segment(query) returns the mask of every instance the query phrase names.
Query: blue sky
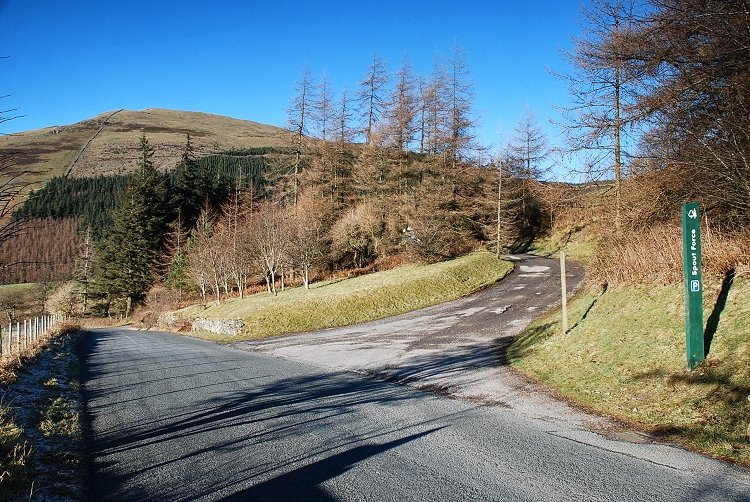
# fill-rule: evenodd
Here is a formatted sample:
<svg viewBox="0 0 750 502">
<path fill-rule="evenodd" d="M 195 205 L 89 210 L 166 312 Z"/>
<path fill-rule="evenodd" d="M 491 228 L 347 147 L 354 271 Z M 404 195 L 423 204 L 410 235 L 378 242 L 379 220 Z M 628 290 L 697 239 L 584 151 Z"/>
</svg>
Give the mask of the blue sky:
<svg viewBox="0 0 750 502">
<path fill-rule="evenodd" d="M 578 28 L 579 3 L 575 1 L 434 1 L 413 0 L 365 2 L 333 0 L 307 1 L 145 1 L 0 0 L 0 56 L 0 92 L 3 109 L 17 108 L 22 117 L 0 125 L 0 134 L 76 122 L 109 110 L 157 107 L 214 113 L 283 126 L 294 84 L 306 66 L 318 77 L 325 70 L 336 92 L 344 86 L 355 88 L 364 75 L 374 52 L 386 60 L 394 71 L 406 55 L 417 73 L 429 75 L 436 54 L 448 58 L 455 44 L 465 53 L 474 86 L 479 139 L 485 144 L 497 145 L 509 139 L 526 106 L 533 111 L 555 144 L 557 128 L 547 120 L 558 115 L 553 106 L 566 104 L 566 85 L 548 73 L 547 68 L 566 69 L 559 49 L 568 49 Z"/>
</svg>

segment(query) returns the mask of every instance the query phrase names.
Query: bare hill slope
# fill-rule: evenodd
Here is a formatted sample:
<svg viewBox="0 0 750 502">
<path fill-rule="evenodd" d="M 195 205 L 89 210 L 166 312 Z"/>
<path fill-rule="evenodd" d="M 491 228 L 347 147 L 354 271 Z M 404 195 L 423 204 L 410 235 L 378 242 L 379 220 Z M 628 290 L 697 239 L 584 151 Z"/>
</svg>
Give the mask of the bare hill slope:
<svg viewBox="0 0 750 502">
<path fill-rule="evenodd" d="M 186 134 L 190 134 L 197 154 L 201 155 L 231 149 L 280 146 L 285 144 L 285 131 L 281 128 L 243 120 L 203 113 L 158 109 L 147 109 L 139 111 L 122 110 L 104 113 L 91 119 L 67 126 L 57 126 L 0 137 L 0 152 L 15 152 L 18 164 L 36 172 L 35 179 L 40 182 L 57 175 L 83 176 L 129 172 L 137 167 L 139 140 L 142 133 L 146 134 L 151 145 L 155 147 L 155 164 L 161 169 L 170 169 L 175 165 L 184 149 Z"/>
</svg>

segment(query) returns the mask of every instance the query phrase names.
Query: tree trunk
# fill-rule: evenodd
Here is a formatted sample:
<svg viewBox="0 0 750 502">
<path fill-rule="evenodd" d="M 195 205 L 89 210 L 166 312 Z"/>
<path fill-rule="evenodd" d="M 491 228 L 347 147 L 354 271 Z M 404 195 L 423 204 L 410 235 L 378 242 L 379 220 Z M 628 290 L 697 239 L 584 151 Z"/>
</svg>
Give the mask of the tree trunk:
<svg viewBox="0 0 750 502">
<path fill-rule="evenodd" d="M 502 160 L 499 166 L 498 187 L 497 210 L 497 223 L 496 246 L 496 257 L 499 258 L 501 246 L 500 247 L 501 237 L 501 210 L 502 178 Z"/>
<path fill-rule="evenodd" d="M 216 295 L 216 306 L 220 305 L 220 301 L 221 289 L 219 281 L 217 277 L 215 275 L 214 284 L 214 288 Z"/>
<path fill-rule="evenodd" d="M 616 227 L 619 231 L 621 224 L 621 202 L 622 194 L 621 171 L 621 125 L 620 110 L 621 106 L 620 97 L 621 88 L 620 81 L 620 63 L 618 59 L 615 68 L 615 77 L 614 88 L 615 94 L 614 103 L 615 107 L 614 112 L 614 131 L 615 135 L 614 150 L 614 170 L 616 197 Z"/>
</svg>

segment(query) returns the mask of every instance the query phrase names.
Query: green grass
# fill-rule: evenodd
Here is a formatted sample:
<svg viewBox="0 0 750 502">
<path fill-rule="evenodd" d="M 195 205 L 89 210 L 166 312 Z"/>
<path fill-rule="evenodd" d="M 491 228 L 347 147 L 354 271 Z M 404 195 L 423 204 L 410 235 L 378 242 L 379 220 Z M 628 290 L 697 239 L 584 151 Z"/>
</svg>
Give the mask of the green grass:
<svg viewBox="0 0 750 502">
<path fill-rule="evenodd" d="M 569 306 L 572 329 L 562 336 L 558 312 L 534 323 L 519 336 L 509 351 L 511 363 L 525 373 L 553 387 L 578 404 L 642 426 L 653 433 L 716 457 L 750 465 L 750 304 L 750 279 L 738 278 L 731 289 L 706 361 L 691 373 L 686 373 L 683 294 L 681 285 L 624 287 L 611 290 L 602 295 L 589 291 L 580 294 Z M 704 298 L 705 319 L 711 314 L 718 295 L 720 280 L 709 277 Z"/>
<path fill-rule="evenodd" d="M 5 295 L 15 295 L 20 294 L 31 291 L 37 285 L 34 283 L 21 283 L 15 284 L 0 285 L 0 294 Z"/>
<path fill-rule="evenodd" d="M 38 428 L 45 437 L 56 436 L 67 438 L 74 438 L 79 429 L 79 416 L 73 409 L 70 403 L 60 396 L 49 398 L 41 403 L 38 411 Z"/>
<path fill-rule="evenodd" d="M 512 263 L 497 259 L 489 252 L 476 252 L 450 261 L 427 265 L 410 265 L 391 270 L 361 276 L 351 279 L 315 284 L 308 290 L 296 288 L 281 292 L 277 297 L 264 293 L 241 299 L 229 299 L 220 305 L 194 306 L 175 312 L 176 316 L 183 319 L 199 318 L 242 319 L 246 325 L 241 334 L 232 338 L 198 331 L 190 334 L 220 341 L 259 338 L 354 324 L 399 314 L 462 297 L 494 283 L 512 271 Z"/>
<path fill-rule="evenodd" d="M 567 258 L 575 260 L 587 264 L 591 263 L 596 252 L 596 239 L 592 234 L 591 228 L 581 224 L 572 224 L 561 228 L 556 226 L 551 233 L 535 240 L 530 247 L 529 252 L 542 256 L 548 256 L 557 255 L 561 249 L 565 251 Z"/>
</svg>

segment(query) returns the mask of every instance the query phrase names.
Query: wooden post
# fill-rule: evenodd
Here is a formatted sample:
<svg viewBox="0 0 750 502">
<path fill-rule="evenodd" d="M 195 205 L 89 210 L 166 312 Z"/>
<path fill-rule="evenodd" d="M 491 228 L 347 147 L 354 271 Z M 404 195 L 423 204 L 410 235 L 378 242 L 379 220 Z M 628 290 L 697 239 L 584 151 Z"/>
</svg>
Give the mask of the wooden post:
<svg viewBox="0 0 750 502">
<path fill-rule="evenodd" d="M 567 333 L 568 329 L 567 295 L 566 270 L 565 253 L 561 249 L 560 254 L 560 267 L 561 279 L 562 301 L 562 330 L 564 336 Z"/>
<path fill-rule="evenodd" d="M 502 160 L 499 161 L 498 180 L 498 188 L 497 209 L 496 250 L 496 256 L 499 260 L 500 256 L 501 227 L 501 223 L 502 183 L 502 171 L 503 165 Z"/>
</svg>

